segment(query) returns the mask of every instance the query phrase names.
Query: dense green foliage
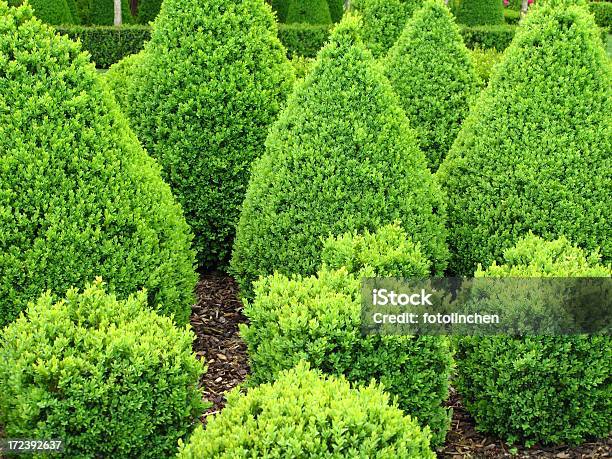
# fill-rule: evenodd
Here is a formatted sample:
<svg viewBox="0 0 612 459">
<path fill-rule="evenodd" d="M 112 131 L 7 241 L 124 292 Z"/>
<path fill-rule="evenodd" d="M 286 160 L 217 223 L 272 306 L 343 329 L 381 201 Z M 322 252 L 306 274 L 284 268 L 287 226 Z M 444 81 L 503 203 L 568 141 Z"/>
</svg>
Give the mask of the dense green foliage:
<svg viewBox="0 0 612 459">
<path fill-rule="evenodd" d="M 88 11 L 88 16 L 91 22 L 85 24 L 112 26 L 114 23 L 114 0 L 90 0 Z M 135 21 L 131 14 L 130 4 L 130 0 L 122 0 L 122 20 L 123 24 L 129 24 Z"/>
<path fill-rule="evenodd" d="M 137 17 L 138 23 L 143 24 L 147 24 L 155 20 L 161 8 L 162 0 L 139 0 L 138 3 Z"/>
<path fill-rule="evenodd" d="M 412 15 L 422 4 L 422 0 L 351 0 L 351 9 L 359 14 L 362 18 L 363 22 L 363 26 L 360 31 L 361 37 L 372 53 L 376 57 L 384 56 L 388 50 L 392 47 L 404 28 L 407 21 Z"/>
<path fill-rule="evenodd" d="M 290 23 L 330 24 L 332 22 L 327 0 L 289 0 L 286 23 Z"/>
<path fill-rule="evenodd" d="M 377 335 L 361 336 L 361 276 L 427 277 L 430 270 L 430 263 L 399 226 L 389 226 L 373 234 L 367 233 L 363 235 L 347 234 L 337 239 L 330 238 L 325 244 L 322 257 L 323 267 L 316 277 L 296 277 L 291 279 L 279 274 L 262 279 L 255 284 L 255 300 L 246 305 L 244 312 L 251 324 L 241 327 L 241 334 L 247 344 L 251 366 L 250 384 L 273 381 L 280 371 L 290 368 L 302 359 L 326 373 L 344 375 L 350 381 L 366 384 L 372 379 L 378 379 L 391 394 L 398 397 L 398 405 L 409 414 L 416 417 L 421 425 L 430 425 L 435 445 L 442 443 L 449 425 L 448 413 L 441 405 L 448 395 L 448 383 L 451 367 L 451 356 L 447 340 L 441 337 L 381 336 Z"/>
<path fill-rule="evenodd" d="M 129 55 L 117 63 L 112 65 L 104 75 L 104 80 L 111 90 L 116 100 L 122 108 L 128 105 L 127 93 L 127 89 L 135 74 L 139 71 L 139 67 L 142 66 L 145 59 L 144 51 Z"/>
<path fill-rule="evenodd" d="M 460 33 L 448 8 L 439 0 L 426 0 L 423 7 L 415 12 L 384 61 L 385 71 L 416 134 L 419 146 L 426 155 L 430 169 L 435 171 L 450 148 L 459 131 L 462 122 L 469 110 L 469 103 L 476 93 L 477 87 L 477 78 L 466 48 L 462 41 Z"/>
<path fill-rule="evenodd" d="M 284 23 L 286 22 L 289 3 L 289 0 L 271 0 L 271 5 L 273 10 L 276 14 L 277 20 L 280 23 Z"/>
<path fill-rule="evenodd" d="M 291 58 L 296 56 L 315 57 L 319 51 L 323 46 L 329 37 L 330 29 L 330 25 L 300 24 L 280 24 L 278 32 L 279 39 L 283 44 L 287 51 L 287 55 Z"/>
<path fill-rule="evenodd" d="M 32 18 L 30 7 L 9 8 L 2 2 L 0 8 L 0 140 L 0 326 L 12 321 L 26 304 L 48 289 L 55 293 L 63 293 L 73 286 L 81 287 L 99 274 L 108 282 L 111 290 L 123 297 L 143 287 L 147 288 L 151 306 L 159 305 L 163 314 L 174 314 L 177 323 L 187 323 L 196 280 L 193 269 L 194 257 L 189 247 L 191 238 L 186 222 L 167 185 L 162 182 L 159 168 L 143 150 L 79 45 L 55 33 L 52 28 Z"/>
<path fill-rule="evenodd" d="M 469 51 L 469 55 L 479 80 L 479 84 L 483 87 L 486 87 L 492 73 L 494 66 L 501 61 L 503 54 L 495 49 L 488 49 L 476 48 Z"/>
<path fill-rule="evenodd" d="M 408 122 L 387 80 L 357 36 L 359 25 L 353 18 L 346 18 L 336 29 L 331 40 L 319 54 L 315 64 L 304 80 L 299 83 L 268 137 L 265 155 L 255 163 L 239 222 L 231 266 L 244 295 L 249 296 L 251 281 L 273 272 L 311 274 L 316 271 L 323 237 L 354 231 L 373 230 L 398 218 L 409 235 L 422 245 L 424 254 L 433 261 L 433 272 L 443 273 L 447 257 L 444 200 L 427 167 L 423 153 L 418 148 Z"/>
<path fill-rule="evenodd" d="M 327 0 L 330 13 L 333 22 L 338 22 L 342 19 L 344 12 L 344 0 Z"/>
<path fill-rule="evenodd" d="M 139 52 L 143 48 L 146 41 L 149 40 L 151 31 L 149 27 L 133 25 L 126 25 L 119 28 L 111 26 L 61 26 L 55 28 L 59 33 L 67 36 L 74 41 L 80 40 L 83 49 L 88 51 L 91 55 L 91 60 L 95 63 L 98 68 L 108 68 L 126 57 Z"/>
<path fill-rule="evenodd" d="M 457 22 L 472 26 L 485 25 L 505 24 L 504 9 L 502 0 L 461 0 L 458 8 L 456 12 Z"/>
<path fill-rule="evenodd" d="M 609 197 L 612 193 L 611 169 L 612 127 L 609 115 L 612 111 L 612 69 L 601 43 L 598 30 L 591 16 L 581 6 L 571 5 L 562 10 L 547 6 L 534 8 L 522 22 L 515 39 L 496 68 L 488 87 L 473 108 L 447 158 L 438 171 L 438 180 L 447 191 L 453 258 L 451 268 L 455 273 L 470 274 L 478 263 L 488 266 L 529 230 L 548 240 L 563 235 L 576 244 L 590 250 L 600 247 L 604 262 L 610 262 L 612 255 L 612 221 Z"/>
<path fill-rule="evenodd" d="M 150 38 L 151 29 L 147 26 L 130 25 L 119 28 L 102 26 L 89 27 L 73 26 L 64 26 L 56 27 L 57 31 L 68 36 L 74 40 L 81 40 L 83 49 L 90 52 L 93 60 L 99 68 L 107 68 L 131 54 L 139 52 Z M 296 24 L 278 24 L 278 37 L 286 49 L 288 57 L 292 58 L 297 56 L 314 57 L 329 38 L 330 25 Z M 501 51 L 508 46 L 514 36 L 516 26 L 489 26 L 471 27 L 461 26 L 460 31 L 467 48 L 495 48 Z"/>
<path fill-rule="evenodd" d="M 206 267 L 223 266 L 227 262 L 252 163 L 263 151 L 267 128 L 275 118 L 293 83 L 293 70 L 276 35 L 276 27 L 270 7 L 261 0 L 211 0 L 204 2 L 197 0 L 166 0 L 155 22 L 151 39 L 145 47 L 146 58 L 128 87 L 126 109 L 132 126 L 145 147 L 162 165 L 163 175 L 183 207 L 187 220 L 195 234 L 194 242 L 200 266 Z M 185 34 L 184 30 L 196 30 L 197 33 Z"/>
<path fill-rule="evenodd" d="M 71 23 L 74 24 L 80 24 L 81 22 L 79 12 L 77 5 L 76 0 L 66 0 L 66 3 L 70 12 L 71 18 Z"/>
<path fill-rule="evenodd" d="M 0 421 L 8 438 L 62 439 L 64 448 L 62 457 L 158 458 L 171 456 L 175 451 L 178 439 L 187 435 L 204 408 L 198 382 L 204 368 L 191 352 L 193 334 L 185 329 L 177 329 L 169 318 L 161 317 L 146 308 L 147 300 L 145 291 L 122 302 L 106 294 L 99 280 L 80 294 L 75 290 L 69 291 L 65 300 L 55 303 L 47 293 L 29 307 L 26 315 L 4 329 L 0 349 Z"/>
<path fill-rule="evenodd" d="M 34 11 L 35 16 L 44 22 L 53 25 L 72 24 L 76 21 L 73 17 L 69 6 L 67 0 L 28 0 Z"/>
<path fill-rule="evenodd" d="M 519 11 L 516 11 L 512 9 L 504 9 L 504 15 L 505 23 L 508 24 L 513 25 L 517 25 L 520 20 L 521 15 Z"/>
<path fill-rule="evenodd" d="M 490 26 L 461 26 L 460 28 L 463 40 L 467 47 L 472 49 L 478 47 L 488 49 L 495 49 L 499 51 L 503 51 L 509 46 L 513 39 L 517 30 L 517 26 L 511 25 L 494 25 Z"/>
<path fill-rule="evenodd" d="M 304 78 L 313 66 L 315 62 L 313 58 L 308 58 L 300 56 L 297 56 L 291 59 L 291 63 L 295 71 L 296 79 Z"/>
<path fill-rule="evenodd" d="M 600 1 L 596 2 L 589 2 L 589 9 L 593 14 L 595 18 L 595 21 L 599 27 L 605 29 L 608 33 L 612 33 L 612 3 L 608 1 Z"/>
<path fill-rule="evenodd" d="M 284 372 L 274 384 L 266 384 L 250 390 L 242 396 L 237 389 L 229 393 L 227 405 L 221 413 L 208 421 L 206 428 L 197 428 L 188 445 L 181 447 L 178 459 L 229 459 L 253 457 L 282 459 L 295 457 L 321 459 L 367 458 L 404 459 L 434 459 L 435 455 L 430 448 L 428 429 L 421 430 L 417 424 L 389 402 L 389 398 L 373 383 L 366 387 L 352 388 L 344 378 L 329 377 L 325 379 L 301 363 L 294 369 Z"/>
<path fill-rule="evenodd" d="M 385 225 L 373 233 L 366 231 L 362 234 L 354 233 L 346 233 L 337 237 L 330 237 L 325 240 L 321 253 L 321 259 L 322 267 L 329 269 L 339 269 L 343 267 L 347 269 L 349 273 L 358 273 L 367 267 L 372 268 L 377 276 L 401 277 L 405 278 L 418 277 L 416 278 L 427 277 L 431 270 L 431 263 L 422 253 L 419 244 L 415 244 L 397 222 L 391 225 Z"/>
<path fill-rule="evenodd" d="M 537 443 L 579 443 L 591 437 L 606 437 L 612 428 L 612 382 L 610 378 L 610 364 L 612 357 L 612 341 L 608 335 L 576 335 L 572 336 L 478 337 L 463 338 L 458 345 L 458 386 L 466 406 L 476 421 L 479 428 L 512 442 Z M 612 269 L 598 265 L 598 257 L 573 247 L 564 237 L 549 243 L 531 234 L 505 253 L 503 263 L 477 272 L 476 277 L 589 277 L 612 276 Z"/>
</svg>

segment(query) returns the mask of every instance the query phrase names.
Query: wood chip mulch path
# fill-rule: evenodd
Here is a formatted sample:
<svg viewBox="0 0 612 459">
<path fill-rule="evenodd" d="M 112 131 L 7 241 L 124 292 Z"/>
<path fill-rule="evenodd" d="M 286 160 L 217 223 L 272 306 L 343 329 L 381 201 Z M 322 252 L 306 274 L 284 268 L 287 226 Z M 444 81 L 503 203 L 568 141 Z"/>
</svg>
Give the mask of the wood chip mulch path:
<svg viewBox="0 0 612 459">
<path fill-rule="evenodd" d="M 202 418 L 203 423 L 208 415 L 219 412 L 223 407 L 225 402 L 224 393 L 243 382 L 249 371 L 246 347 L 240 338 L 238 332 L 238 324 L 247 322 L 242 312 L 242 304 L 238 297 L 238 289 L 234 279 L 222 273 L 209 273 L 202 276 L 197 288 L 198 302 L 193 308 L 191 323 L 197 337 L 194 343 L 194 350 L 199 358 L 203 358 L 209 367 L 201 382 L 205 396 L 213 405 Z M 577 447 L 549 447 L 535 446 L 531 448 L 518 447 L 511 453 L 510 448 L 498 439 L 480 433 L 475 430 L 473 421 L 462 406 L 459 396 L 451 388 L 451 396 L 447 406 L 453 407 L 453 420 L 444 448 L 438 449 L 438 458 L 443 459 L 489 459 L 506 458 L 525 459 L 532 458 L 555 459 L 612 459 L 612 437 L 598 442 L 584 444 Z"/>
<path fill-rule="evenodd" d="M 238 298 L 238 286 L 232 278 L 224 274 L 218 273 L 211 273 L 202 276 L 196 288 L 198 302 L 192 309 L 191 324 L 196 335 L 193 348 L 198 358 L 203 358 L 208 368 L 207 372 L 203 376 L 200 383 L 204 390 L 204 397 L 214 405 L 202 417 L 218 412 L 223 408 L 225 401 L 224 393 L 237 386 L 244 381 L 249 371 L 247 352 L 246 346 L 239 336 L 238 325 L 247 321 L 242 313 L 242 303 Z"/>
</svg>

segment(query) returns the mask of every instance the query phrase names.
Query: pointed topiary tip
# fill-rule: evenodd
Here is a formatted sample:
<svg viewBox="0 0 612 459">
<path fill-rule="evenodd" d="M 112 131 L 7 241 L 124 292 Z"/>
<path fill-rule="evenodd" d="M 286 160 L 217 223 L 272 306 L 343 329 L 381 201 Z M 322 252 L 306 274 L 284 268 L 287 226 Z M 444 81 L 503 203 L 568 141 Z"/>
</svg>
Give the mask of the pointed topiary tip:
<svg viewBox="0 0 612 459">
<path fill-rule="evenodd" d="M 362 26 L 362 22 L 360 16 L 350 13 L 346 13 L 342 20 L 332 31 L 330 37 L 330 41 L 336 43 L 345 43 L 352 44 L 361 42 L 361 36 L 360 31 Z"/>
</svg>

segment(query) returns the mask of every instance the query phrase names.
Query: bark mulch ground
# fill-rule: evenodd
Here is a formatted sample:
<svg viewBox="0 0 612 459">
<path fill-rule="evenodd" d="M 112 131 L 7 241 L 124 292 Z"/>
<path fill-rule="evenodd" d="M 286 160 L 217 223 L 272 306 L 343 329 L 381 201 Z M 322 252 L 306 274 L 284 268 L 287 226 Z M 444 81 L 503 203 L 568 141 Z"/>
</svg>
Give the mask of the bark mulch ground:
<svg viewBox="0 0 612 459">
<path fill-rule="evenodd" d="M 224 394 L 244 381 L 249 370 L 246 346 L 239 336 L 238 325 L 247 321 L 242 314 L 242 304 L 238 297 L 238 286 L 230 276 L 218 273 L 202 275 L 197 287 L 198 302 L 193 308 L 191 324 L 197 337 L 194 343 L 194 350 L 199 358 L 203 358 L 208 368 L 201 380 L 201 385 L 204 389 L 205 398 L 214 405 L 205 413 L 204 418 L 221 410 L 225 403 Z"/>
<path fill-rule="evenodd" d="M 198 356 L 205 359 L 209 369 L 200 382 L 205 389 L 205 398 L 215 405 L 202 417 L 221 411 L 225 402 L 224 393 L 243 382 L 249 371 L 246 347 L 240 338 L 238 332 L 238 325 L 247 321 L 242 312 L 242 304 L 237 296 L 238 288 L 233 279 L 225 274 L 211 273 L 202 276 L 197 288 L 198 302 L 194 307 L 191 322 L 197 337 L 194 343 L 194 349 Z M 448 405 L 454 409 L 451 430 L 447 436 L 446 445 L 438 451 L 438 458 L 443 459 L 485 459 L 508 458 L 524 459 L 529 458 L 560 459 L 601 459 L 612 458 L 612 437 L 598 442 L 584 444 L 577 447 L 549 447 L 535 446 L 531 448 L 517 447 L 515 451 L 496 438 L 475 431 L 474 423 L 463 407 L 457 394 L 451 388 L 451 396 Z"/>
</svg>

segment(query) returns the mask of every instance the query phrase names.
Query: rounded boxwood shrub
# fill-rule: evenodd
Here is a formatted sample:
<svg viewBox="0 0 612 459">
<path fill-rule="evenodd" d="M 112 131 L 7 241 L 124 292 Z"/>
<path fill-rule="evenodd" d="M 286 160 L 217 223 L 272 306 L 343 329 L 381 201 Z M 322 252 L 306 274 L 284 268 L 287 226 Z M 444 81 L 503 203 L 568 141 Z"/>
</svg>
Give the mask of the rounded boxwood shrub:
<svg viewBox="0 0 612 459">
<path fill-rule="evenodd" d="M 344 378 L 329 377 L 325 378 L 302 363 L 295 368 L 282 373 L 274 384 L 266 384 L 250 390 L 244 396 L 236 389 L 229 393 L 227 404 L 223 411 L 209 420 L 205 429 L 199 427 L 192 436 L 188 444 L 182 446 L 178 455 L 178 459 L 228 459 L 252 457 L 261 457 L 282 459 L 291 457 L 326 458 L 340 459 L 350 457 L 379 458 L 434 459 L 435 455 L 429 445 L 429 432 L 427 428 L 421 430 L 413 420 L 402 413 L 377 386 L 371 384 L 366 387 L 352 388 Z"/>
<path fill-rule="evenodd" d="M 322 256 L 323 268 L 313 277 L 297 276 L 291 279 L 279 274 L 262 279 L 255 284 L 255 299 L 245 306 L 244 312 L 251 324 L 240 327 L 241 335 L 247 344 L 252 372 L 249 381 L 252 385 L 273 381 L 280 371 L 290 368 L 301 360 L 306 360 L 314 367 L 328 374 L 344 375 L 351 382 L 366 384 L 372 379 L 379 381 L 390 394 L 397 397 L 399 407 L 418 420 L 422 426 L 428 425 L 433 431 L 433 444 L 442 444 L 449 425 L 449 414 L 442 404 L 447 397 L 452 360 L 446 337 L 424 336 L 420 337 L 402 336 L 361 335 L 361 277 L 385 276 L 406 277 L 426 277 L 429 272 L 429 262 L 421 253 L 419 245 L 412 242 L 399 226 L 388 226 L 373 234 L 367 233 L 363 235 L 348 234 L 326 241 Z"/>
<path fill-rule="evenodd" d="M 510 442 L 521 442 L 531 445 L 537 442 L 560 444 L 569 443 L 577 444 L 593 437 L 606 437 L 612 429 L 612 382 L 610 378 L 610 362 L 612 358 L 612 339 L 605 335 L 533 336 L 518 338 L 503 336 L 462 338 L 459 342 L 457 354 L 458 379 L 457 384 L 465 405 L 474 418 L 479 429 L 500 436 Z M 478 269 L 476 277 L 608 277 L 612 275 L 612 269 L 600 265 L 598 257 L 572 246 L 564 237 L 549 243 L 536 236 L 530 235 L 505 252 L 503 265 L 494 264 L 485 270 Z"/>
<path fill-rule="evenodd" d="M 85 53 L 81 52 L 80 45 L 54 33 L 50 27 L 33 18 L 31 7 L 8 8 L 3 1 L 0 5 L 0 48 L 5 50 L 5 57 L 0 60 L 0 106 L 5 107 L 0 113 L 0 274 L 0 327 L 12 321 L 26 305 L 47 290 L 61 294 L 73 286 L 80 287 L 99 274 L 107 280 L 111 291 L 123 298 L 141 288 L 147 288 L 150 304 L 165 314 L 173 314 L 177 323 L 188 322 L 196 279 L 193 267 L 195 259 L 189 247 L 191 238 L 187 224 L 167 185 L 162 182 L 158 166 L 143 151 Z"/>
<path fill-rule="evenodd" d="M 224 266 L 227 262 L 248 179 L 252 161 L 262 153 L 268 127 L 276 117 L 293 83 L 293 70 L 277 37 L 276 25 L 270 8 L 261 0 L 166 0 L 154 24 L 152 35 L 144 50 L 146 57 L 128 87 L 126 109 L 133 128 L 148 152 L 158 159 L 163 169 L 163 175 L 181 204 L 195 236 L 194 244 L 201 267 Z"/>
<path fill-rule="evenodd" d="M 427 0 L 422 8 L 414 14 L 385 59 L 385 71 L 417 136 L 420 148 L 424 151 L 431 169 L 436 170 L 450 148 L 457 135 L 462 122 L 468 113 L 470 100 L 474 97 L 477 90 L 477 78 L 467 49 L 464 44 L 457 26 L 449 10 L 440 0 Z"/>
<path fill-rule="evenodd" d="M 422 0 L 351 0 L 351 10 L 358 13 L 362 18 L 363 22 L 363 26 L 360 31 L 361 37 L 372 53 L 376 57 L 384 56 L 393 45 L 403 30 L 408 20 L 412 15 L 422 4 Z"/>
<path fill-rule="evenodd" d="M 266 143 L 266 153 L 254 166 L 238 227 L 231 267 L 245 296 L 249 296 L 251 281 L 273 272 L 311 274 L 317 269 L 323 237 L 353 231 L 373 230 L 398 218 L 409 235 L 421 245 L 424 253 L 433 263 L 433 271 L 439 273 L 444 270 L 447 256 L 444 200 L 427 167 L 423 153 L 418 148 L 408 122 L 389 83 L 357 36 L 359 25 L 354 18 L 346 18 L 337 27 L 330 41 L 319 54 L 316 62 L 303 81 L 299 83 L 278 120 L 272 127 Z"/>
<path fill-rule="evenodd" d="M 612 111 L 612 68 L 599 39 L 599 32 L 591 16 L 579 5 L 568 5 L 561 9 L 546 5 L 534 8 L 521 24 L 514 40 L 495 69 L 488 86 L 472 109 L 437 176 L 448 196 L 451 251 L 453 255 L 451 269 L 458 274 L 471 274 L 478 262 L 488 267 L 494 260 L 500 261 L 503 252 L 529 231 L 546 239 L 553 239 L 563 234 L 573 243 L 591 251 L 600 246 L 603 260 L 609 262 L 612 256 L 612 223 L 609 201 L 612 190 L 611 170 L 612 130 L 609 115 Z"/>
<path fill-rule="evenodd" d="M 332 22 L 327 0 L 289 0 L 286 23 L 301 23 L 324 24 L 329 24 Z"/>
<path fill-rule="evenodd" d="M 456 12 L 457 22 L 470 26 L 501 24 L 505 24 L 503 0 L 461 0 Z"/>
<path fill-rule="evenodd" d="M 151 458 L 170 457 L 176 449 L 177 441 L 188 433 L 204 409 L 198 382 L 204 368 L 191 352 L 194 335 L 185 328 L 177 329 L 169 318 L 160 316 L 148 309 L 146 293 L 142 292 L 123 301 L 105 293 L 99 280 L 80 293 L 70 289 L 65 299 L 55 303 L 47 293 L 29 306 L 26 314 L 4 329 L 0 346 L 0 421 L 8 438 L 62 439 L 64 449 L 62 457 L 80 457 Z"/>
</svg>

